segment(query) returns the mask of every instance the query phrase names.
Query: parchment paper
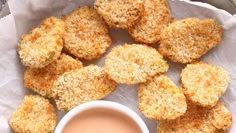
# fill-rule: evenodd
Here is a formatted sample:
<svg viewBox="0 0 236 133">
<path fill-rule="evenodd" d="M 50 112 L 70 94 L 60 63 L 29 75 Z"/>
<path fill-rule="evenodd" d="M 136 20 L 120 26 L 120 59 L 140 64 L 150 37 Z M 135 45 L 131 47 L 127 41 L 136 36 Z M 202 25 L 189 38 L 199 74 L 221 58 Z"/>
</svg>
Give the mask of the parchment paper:
<svg viewBox="0 0 236 133">
<path fill-rule="evenodd" d="M 93 6 L 93 0 L 9 0 L 9 6 L 11 14 L 0 20 L 0 133 L 8 133 L 12 132 L 8 124 L 8 120 L 11 114 L 19 105 L 22 101 L 25 94 L 31 94 L 33 93 L 23 87 L 23 76 L 24 68 L 18 58 L 16 50 L 17 42 L 22 34 L 26 33 L 39 24 L 43 19 L 52 15 L 58 17 L 69 12 L 78 6 L 87 5 Z M 169 3 L 174 17 L 179 19 L 188 17 L 209 18 L 214 18 L 222 24 L 225 30 L 224 38 L 221 44 L 216 48 L 207 53 L 201 60 L 203 60 L 223 67 L 230 72 L 231 79 L 229 87 L 221 100 L 225 103 L 227 107 L 233 114 L 233 124 L 230 133 L 236 132 L 236 126 L 235 122 L 236 116 L 236 45 L 236 16 L 231 15 L 225 11 L 216 8 L 207 4 L 197 2 L 181 1 L 177 1 L 170 0 Z M 140 115 L 146 123 L 151 133 L 156 133 L 157 122 L 147 119 L 138 111 L 137 94 L 137 85 L 128 86 L 124 85 L 119 85 L 116 91 L 104 99 L 106 100 L 115 101 L 125 105 L 132 109 Z M 117 30 L 111 29 L 110 33 L 113 39 L 113 46 L 125 43 L 132 43 L 133 41 L 129 36 L 125 30 Z M 179 85 L 178 81 L 179 79 L 179 74 L 184 65 L 180 65 L 175 63 L 170 63 L 170 67 L 168 74 L 175 83 Z M 84 66 L 90 63 L 94 63 L 100 66 L 103 66 L 105 55 L 100 60 L 96 60 L 91 62 L 84 62 Z M 58 112 L 60 119 L 65 113 Z"/>
</svg>

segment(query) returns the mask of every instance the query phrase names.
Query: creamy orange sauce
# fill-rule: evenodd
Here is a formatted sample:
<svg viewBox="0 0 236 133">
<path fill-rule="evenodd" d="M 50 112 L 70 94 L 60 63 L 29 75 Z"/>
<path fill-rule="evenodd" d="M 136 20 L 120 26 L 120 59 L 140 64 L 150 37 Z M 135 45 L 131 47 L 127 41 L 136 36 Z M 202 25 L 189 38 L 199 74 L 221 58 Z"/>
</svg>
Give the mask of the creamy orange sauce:
<svg viewBox="0 0 236 133">
<path fill-rule="evenodd" d="M 131 119 L 128 115 L 122 113 L 111 109 L 101 108 L 97 108 L 95 109 L 91 109 L 80 113 L 67 123 L 67 124 L 64 128 L 62 133 L 142 133 L 141 129 L 139 127 L 135 121 Z"/>
</svg>

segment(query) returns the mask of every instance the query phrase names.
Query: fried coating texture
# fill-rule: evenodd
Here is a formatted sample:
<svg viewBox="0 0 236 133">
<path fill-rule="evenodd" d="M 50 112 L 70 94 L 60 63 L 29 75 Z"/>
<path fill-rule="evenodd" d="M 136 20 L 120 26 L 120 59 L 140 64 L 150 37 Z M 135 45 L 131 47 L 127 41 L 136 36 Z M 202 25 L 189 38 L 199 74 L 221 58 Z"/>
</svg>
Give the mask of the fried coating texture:
<svg viewBox="0 0 236 133">
<path fill-rule="evenodd" d="M 12 128 L 14 132 L 19 133 L 53 133 L 55 127 L 57 123 L 57 116 L 52 104 L 50 104 L 49 100 L 39 96 L 35 95 L 28 95 L 24 97 L 24 101 L 23 102 L 18 108 L 11 116 L 9 123 Z"/>
<path fill-rule="evenodd" d="M 182 91 L 177 88 L 177 87 L 167 76 L 163 75 L 156 75 L 151 79 L 146 82 L 139 85 L 138 94 L 139 108 L 142 113 L 148 118 L 158 120 L 168 120 L 175 119 L 185 113 L 187 109 L 187 106 L 186 99 Z"/>
<path fill-rule="evenodd" d="M 104 19 L 110 27 L 120 28 L 124 28 L 125 29 L 131 26 L 139 19 L 143 12 L 144 8 L 144 4 L 143 0 L 95 0 L 94 6 L 95 8 L 98 12 Z"/>
<path fill-rule="evenodd" d="M 181 117 L 174 120 L 168 121 L 161 121 L 157 129 L 157 133 L 225 133 L 230 127 L 232 123 L 232 115 L 226 107 L 220 102 L 219 102 L 211 109 L 209 109 L 198 106 L 192 104 L 188 104 L 188 109 L 185 115 L 181 116 Z"/>
<path fill-rule="evenodd" d="M 217 66 L 214 66 L 211 64 L 200 62 L 201 63 L 188 64 L 182 71 L 181 76 L 181 80 L 182 86 L 184 93 L 189 100 L 198 105 L 206 107 L 213 107 L 226 90 L 229 82 L 229 76 L 227 72 L 221 67 Z"/>
<path fill-rule="evenodd" d="M 55 81 L 53 89 L 53 96 L 56 102 L 58 109 L 62 111 L 68 111 L 80 104 L 90 101 L 104 98 L 105 97 L 109 94 L 115 90 L 116 83 L 113 80 L 109 79 L 103 68 L 98 67 L 98 66 L 91 65 L 80 69 L 78 69 L 67 72 L 62 75 Z"/>
<path fill-rule="evenodd" d="M 28 66 L 32 68 L 40 68 L 44 67 L 60 56 L 63 45 L 63 37 L 65 30 L 65 23 L 60 19 L 58 19 L 54 17 L 50 17 L 50 18 L 45 19 L 39 26 L 31 31 L 32 32 L 26 35 L 23 35 L 18 45 L 18 50 L 19 56 L 23 65 Z"/>
<path fill-rule="evenodd" d="M 129 34 L 138 42 L 140 43 L 151 44 L 158 42 L 160 39 L 160 34 L 163 29 L 167 27 L 171 20 L 171 14 L 169 9 L 167 0 L 145 0 L 144 3 L 144 12 L 141 17 L 141 18 L 136 24 L 129 28 L 128 29 Z"/>
<path fill-rule="evenodd" d="M 108 28 L 105 23 L 103 19 L 98 14 L 95 10 L 87 6 L 83 6 L 75 10 L 66 16 L 62 17 L 65 22 L 66 26 L 66 31 L 64 37 L 64 47 L 66 51 L 75 56 L 78 58 L 82 58 L 88 60 L 90 60 L 98 58 L 104 53 L 105 53 L 107 48 L 111 45 L 112 41 L 110 37 L 108 32 Z"/>
<path fill-rule="evenodd" d="M 164 57 L 169 59 L 174 62 L 183 63 L 183 64 L 192 62 L 196 60 L 202 56 L 210 50 L 218 45 L 221 41 L 223 37 L 223 29 L 215 20 L 211 19 L 206 19 L 202 20 L 195 18 L 186 18 L 188 19 L 184 19 L 175 21 L 162 31 L 161 35 L 160 44 L 158 50 Z"/>
<path fill-rule="evenodd" d="M 27 68 L 24 74 L 24 83 L 25 87 L 31 89 L 39 94 L 43 96 L 50 97 L 52 97 L 52 89 L 54 81 L 61 75 L 66 72 L 69 71 L 76 69 L 82 68 L 83 67 L 81 62 L 78 60 L 74 59 L 71 57 L 65 54 L 63 54 L 59 56 L 60 57 L 45 67 L 43 68 Z"/>
<path fill-rule="evenodd" d="M 123 44 L 125 45 L 113 47 L 111 51 L 107 56 L 105 60 L 105 70 L 109 75 L 109 77 L 117 82 L 117 83 L 132 84 L 138 83 L 145 82 L 148 78 L 157 74 L 163 73 L 167 71 L 169 67 L 167 63 L 159 53 L 153 48 L 144 45 L 136 44 Z"/>
</svg>

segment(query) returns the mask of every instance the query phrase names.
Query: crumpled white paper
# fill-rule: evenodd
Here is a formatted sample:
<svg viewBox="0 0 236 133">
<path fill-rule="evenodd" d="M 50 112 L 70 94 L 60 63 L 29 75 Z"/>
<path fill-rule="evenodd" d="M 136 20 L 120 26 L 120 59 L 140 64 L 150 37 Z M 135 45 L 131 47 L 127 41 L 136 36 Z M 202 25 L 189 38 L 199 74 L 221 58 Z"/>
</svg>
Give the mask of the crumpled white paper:
<svg viewBox="0 0 236 133">
<path fill-rule="evenodd" d="M 18 0 L 9 0 L 9 6 L 11 14 L 1 19 L 0 20 L 0 133 L 10 133 L 12 132 L 8 124 L 8 120 L 11 114 L 19 105 L 22 101 L 25 94 L 29 94 L 33 93 L 23 87 L 23 76 L 24 68 L 19 60 L 16 50 L 17 42 L 22 34 L 26 33 L 39 24 L 43 19 L 52 15 L 58 17 L 67 13 L 79 6 L 86 5 L 93 6 L 93 0 Z M 236 132 L 236 87 L 236 16 L 233 16 L 223 10 L 218 9 L 210 5 L 198 2 L 181 1 L 175 0 L 170 0 L 169 2 L 173 16 L 179 19 L 188 17 L 209 18 L 214 18 L 222 24 L 225 30 L 224 38 L 221 44 L 216 48 L 207 53 L 201 60 L 213 63 L 213 64 L 222 66 L 230 73 L 231 79 L 228 89 L 221 100 L 225 103 L 227 107 L 233 114 L 233 124 L 230 131 L 231 133 Z M 116 91 L 104 99 L 107 100 L 114 101 L 125 105 L 132 109 L 140 115 L 146 123 L 151 133 L 156 133 L 157 122 L 145 118 L 138 110 L 137 95 L 137 85 L 128 86 L 124 85 L 119 85 Z M 113 39 L 113 46 L 125 43 L 132 43 L 133 41 L 125 30 L 116 30 L 112 29 L 110 32 Z M 168 74 L 175 83 L 179 85 L 178 81 L 179 79 L 179 74 L 184 65 L 174 63 L 170 63 L 170 67 Z M 103 66 L 105 55 L 101 59 L 90 62 L 84 62 L 84 66 L 90 63 L 94 63 L 100 66 Z M 58 112 L 59 118 L 61 118 L 65 113 Z"/>
</svg>

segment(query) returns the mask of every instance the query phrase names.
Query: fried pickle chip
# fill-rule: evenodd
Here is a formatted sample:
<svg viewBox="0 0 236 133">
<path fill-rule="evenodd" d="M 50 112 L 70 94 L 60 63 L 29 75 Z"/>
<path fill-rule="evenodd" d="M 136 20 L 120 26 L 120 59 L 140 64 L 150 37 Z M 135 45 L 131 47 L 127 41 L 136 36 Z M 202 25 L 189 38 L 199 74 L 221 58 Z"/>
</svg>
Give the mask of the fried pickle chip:
<svg viewBox="0 0 236 133">
<path fill-rule="evenodd" d="M 36 92 L 43 96 L 50 97 L 52 97 L 52 89 L 54 81 L 61 75 L 66 72 L 69 71 L 83 67 L 81 62 L 67 55 L 63 54 L 59 56 L 60 57 L 45 67 L 43 68 L 27 68 L 24 74 L 24 83 L 25 87 L 31 89 Z"/>
<path fill-rule="evenodd" d="M 78 58 L 82 58 L 85 59 L 90 60 L 98 58 L 104 53 L 105 53 L 107 48 L 111 45 L 112 41 L 110 37 L 108 32 L 108 28 L 105 23 L 103 19 L 98 14 L 95 10 L 87 6 L 85 6 L 77 9 L 72 12 L 63 18 L 65 22 L 66 26 L 66 31 L 64 37 L 64 47 L 66 51 L 75 56 Z"/>
<path fill-rule="evenodd" d="M 18 108 L 11 116 L 9 123 L 12 128 L 14 132 L 19 133 L 53 133 L 55 127 L 57 123 L 57 116 L 52 104 L 50 104 L 49 100 L 46 99 L 42 97 L 35 95 L 28 95 L 24 98 L 23 102 Z"/>
<path fill-rule="evenodd" d="M 131 26 L 139 19 L 142 14 L 144 10 L 144 4 L 143 0 L 95 0 L 94 6 L 95 8 L 98 12 L 105 20 L 110 27 L 121 28 L 127 28 Z"/>
<path fill-rule="evenodd" d="M 162 31 L 161 35 L 160 44 L 158 50 L 164 57 L 169 59 L 174 62 L 183 63 L 188 63 L 192 62 L 196 60 L 202 56 L 210 50 L 215 47 L 221 42 L 223 35 L 223 29 L 215 20 L 211 19 L 206 19 L 202 20 L 195 18 L 186 18 L 188 19 L 184 19 L 175 21 Z"/>
<path fill-rule="evenodd" d="M 220 102 L 219 102 L 211 109 L 206 108 L 191 104 L 188 104 L 188 108 L 186 113 L 182 116 L 181 117 L 174 120 L 168 121 L 161 121 L 157 129 L 157 133 L 222 133 L 227 132 L 227 131 L 230 127 L 232 123 L 232 115 L 224 105 Z"/>
<path fill-rule="evenodd" d="M 101 99 L 105 97 L 109 94 L 115 90 L 116 83 L 113 80 L 109 79 L 103 68 L 98 67 L 98 66 L 91 65 L 80 69 L 78 69 L 67 72 L 62 75 L 55 81 L 53 89 L 53 96 L 56 102 L 58 109 L 62 111 L 66 111 L 70 110 L 76 106 L 83 103 L 94 100 Z"/>
<path fill-rule="evenodd" d="M 169 67 L 167 63 L 159 53 L 153 48 L 144 45 L 136 44 L 126 44 L 112 48 L 111 52 L 108 54 L 105 60 L 105 70 L 113 80 L 114 80 L 118 83 L 133 84 L 143 82 L 145 82 L 148 78 L 157 74 L 163 73 L 167 71 Z"/>
<path fill-rule="evenodd" d="M 128 29 L 129 34 L 138 42 L 141 43 L 150 44 L 158 42 L 160 39 L 160 34 L 163 29 L 167 27 L 171 20 L 171 14 L 169 9 L 167 0 L 145 0 L 144 3 L 144 12 L 141 17 L 141 18 L 136 24 L 129 28 Z"/>
<path fill-rule="evenodd" d="M 28 35 L 23 35 L 18 45 L 18 52 L 22 63 L 26 66 L 28 66 L 32 68 L 40 68 L 44 67 L 60 56 L 63 45 L 63 37 L 65 30 L 65 23 L 60 19 L 58 19 L 54 17 L 52 17 L 45 19 L 40 25 L 40 26 L 32 30 L 31 33 L 27 34 Z"/>
<path fill-rule="evenodd" d="M 201 62 L 201 63 L 188 64 L 182 71 L 181 76 L 181 80 L 182 86 L 184 93 L 189 100 L 198 105 L 206 107 L 213 107 L 226 90 L 229 82 L 229 76 L 227 72 L 221 67 L 217 66 L 213 66 L 213 65 Z"/>
<path fill-rule="evenodd" d="M 146 82 L 139 85 L 138 94 L 139 108 L 142 113 L 148 118 L 158 120 L 170 120 L 175 119 L 180 116 L 184 114 L 186 112 L 187 106 L 186 99 L 182 91 L 177 88 L 177 87 L 167 76 L 163 75 L 156 75 L 151 79 Z"/>
</svg>

